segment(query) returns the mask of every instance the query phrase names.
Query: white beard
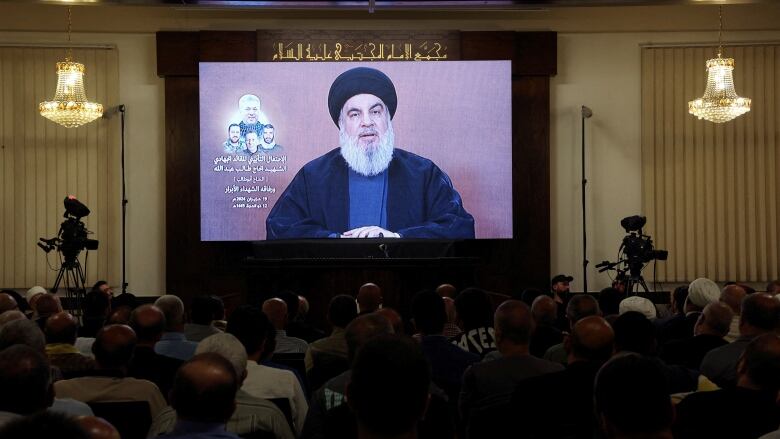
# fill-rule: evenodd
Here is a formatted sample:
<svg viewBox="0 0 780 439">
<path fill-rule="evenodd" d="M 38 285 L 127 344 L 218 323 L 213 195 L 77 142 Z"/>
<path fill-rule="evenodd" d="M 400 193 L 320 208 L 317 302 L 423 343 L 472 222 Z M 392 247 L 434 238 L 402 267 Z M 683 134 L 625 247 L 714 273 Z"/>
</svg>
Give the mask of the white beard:
<svg viewBox="0 0 780 439">
<path fill-rule="evenodd" d="M 347 134 L 342 124 L 340 124 L 339 138 L 340 140 L 340 152 L 350 168 L 357 173 L 364 176 L 374 176 L 379 174 L 387 169 L 393 156 L 394 142 L 394 133 L 390 122 L 388 119 L 388 126 L 384 135 L 379 136 L 378 144 L 370 148 L 365 150 L 358 145 L 358 141 L 359 135 L 351 137 Z"/>
</svg>

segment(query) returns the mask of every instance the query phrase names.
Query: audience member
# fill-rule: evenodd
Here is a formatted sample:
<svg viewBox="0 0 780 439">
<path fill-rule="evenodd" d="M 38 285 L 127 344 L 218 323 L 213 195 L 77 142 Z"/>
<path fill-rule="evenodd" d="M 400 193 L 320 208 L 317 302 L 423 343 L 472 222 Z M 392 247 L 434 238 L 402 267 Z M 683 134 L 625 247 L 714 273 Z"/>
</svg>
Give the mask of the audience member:
<svg viewBox="0 0 780 439">
<path fill-rule="evenodd" d="M 557 318 L 557 304 L 553 299 L 545 295 L 535 298 L 531 306 L 531 311 L 535 324 L 535 330 L 530 342 L 530 354 L 542 359 L 545 353 L 550 347 L 563 341 L 563 334 L 555 325 Z"/>
<path fill-rule="evenodd" d="M 125 325 L 129 324 L 132 308 L 127 306 L 123 306 L 117 307 L 112 306 L 112 310 L 107 319 L 106 320 L 105 325 L 117 324 L 121 324 Z"/>
<path fill-rule="evenodd" d="M 75 419 L 78 424 L 84 431 L 90 439 L 121 439 L 120 435 L 116 428 L 109 422 L 102 418 L 91 416 L 80 416 L 75 418 Z"/>
<path fill-rule="evenodd" d="M 240 388 L 247 375 L 247 353 L 240 341 L 232 334 L 218 333 L 204 339 L 200 342 L 196 351 L 196 355 L 205 354 L 217 354 L 229 361 L 236 373 L 238 380 L 238 388 L 235 398 L 235 410 L 226 425 L 226 430 L 241 436 L 248 435 L 258 432 L 269 432 L 279 439 L 290 439 L 295 438 L 282 412 L 270 401 L 252 396 Z M 149 433 L 149 438 L 165 433 L 169 433 L 174 430 L 177 415 L 173 408 L 168 407 L 155 418 Z"/>
<path fill-rule="evenodd" d="M 614 287 L 608 287 L 601 290 L 598 297 L 598 304 L 604 316 L 616 315 L 619 314 L 619 304 L 626 296 Z"/>
<path fill-rule="evenodd" d="M 526 304 L 520 301 L 508 300 L 499 306 L 495 313 L 495 326 L 496 342 L 501 358 L 472 365 L 463 376 L 463 382 L 459 402 L 461 416 L 465 418 L 469 416 L 471 409 L 485 403 L 500 400 L 508 402 L 515 387 L 522 380 L 547 373 L 562 371 L 562 365 L 531 356 L 529 352 L 529 343 L 533 333 L 534 325 L 530 310 Z"/>
<path fill-rule="evenodd" d="M 225 311 L 223 302 L 219 297 L 212 295 L 197 295 L 192 300 L 190 318 L 191 323 L 184 324 L 184 333 L 186 339 L 194 342 L 198 342 L 211 335 L 220 333 L 221 331 L 212 325 L 212 322 L 225 319 Z"/>
<path fill-rule="evenodd" d="M 693 336 L 693 329 L 700 314 L 705 306 L 710 303 L 717 302 L 720 296 L 720 289 L 716 283 L 709 279 L 705 278 L 698 278 L 690 283 L 688 287 L 688 293 L 684 307 L 685 318 L 679 318 L 673 319 L 666 323 L 661 330 L 660 339 L 662 343 L 672 340 L 687 338 Z"/>
<path fill-rule="evenodd" d="M 166 406 L 166 402 L 156 385 L 150 381 L 127 377 L 127 371 L 136 343 L 136 336 L 132 329 L 125 325 L 110 325 L 104 327 L 98 332 L 93 348 L 97 368 L 93 373 L 94 375 L 59 381 L 54 384 L 57 395 L 88 403 L 93 402 L 128 401 L 147 401 L 152 419 Z"/>
<path fill-rule="evenodd" d="M 617 355 L 601 367 L 595 379 L 594 400 L 595 411 L 603 434 L 607 439 L 616 438 L 655 438 L 672 439 L 671 428 L 674 412 L 670 396 L 670 389 L 662 368 L 653 360 L 634 353 L 626 353 Z"/>
<path fill-rule="evenodd" d="M 297 353 L 304 354 L 308 348 L 308 343 L 300 338 L 288 336 L 285 329 L 288 321 L 288 308 L 286 302 L 279 298 L 273 298 L 265 301 L 262 306 L 262 310 L 275 329 L 276 333 L 276 347 L 274 351 L 275 354 Z M 296 305 L 297 303 L 297 295 L 296 297 Z"/>
<path fill-rule="evenodd" d="M 328 412 L 341 406 L 346 402 L 346 389 L 351 377 L 351 369 L 330 379 L 320 388 L 313 392 L 311 399 L 311 404 L 307 414 L 301 438 L 306 439 L 323 438 L 325 428 L 324 423 Z M 393 330 L 389 321 L 378 312 L 359 316 L 350 322 L 345 329 L 345 337 L 348 349 L 348 358 L 351 365 L 358 351 L 369 340 L 383 334 L 392 334 Z"/>
<path fill-rule="evenodd" d="M 705 355 L 700 366 L 700 372 L 721 388 L 733 387 L 737 382 L 737 364 L 747 345 L 754 339 L 760 335 L 776 331 L 780 326 L 780 301 L 775 300 L 773 296 L 765 293 L 756 293 L 743 298 L 740 323 L 740 336 L 736 341 L 710 351 Z"/>
<path fill-rule="evenodd" d="M 725 286 L 723 289 L 719 301 L 729 306 L 732 310 L 733 314 L 728 333 L 725 338 L 726 341 L 730 343 L 739 338 L 739 323 L 741 316 L 741 305 L 744 298 L 747 294 L 746 290 L 742 287 L 735 284 Z"/>
<path fill-rule="evenodd" d="M 0 405 L 0 426 L 20 416 L 26 416 L 46 409 L 53 404 L 54 393 L 51 384 L 49 363 L 41 353 L 26 345 L 15 345 L 0 351 Z"/>
<path fill-rule="evenodd" d="M 47 294 L 49 293 L 36 296 L 33 319 L 43 331 L 45 327 L 46 319 L 50 316 L 60 312 L 63 310 L 59 298 L 53 294 Z"/>
<path fill-rule="evenodd" d="M 269 334 L 273 328 L 265 314 L 255 307 L 249 306 L 241 306 L 234 311 L 228 320 L 226 332 L 235 336 L 245 348 L 248 357 L 247 370 L 247 376 L 243 383 L 241 389 L 253 396 L 267 399 L 284 398 L 288 400 L 290 404 L 296 435 L 300 434 L 305 420 L 308 407 L 304 393 L 299 381 L 292 372 L 270 367 L 256 363 L 260 358 Z"/>
<path fill-rule="evenodd" d="M 644 315 L 636 311 L 629 311 L 622 314 L 614 321 L 613 326 L 615 334 L 615 347 L 617 352 L 632 352 L 647 356 L 656 356 L 658 347 L 654 329 L 649 319 Z"/>
<path fill-rule="evenodd" d="M 0 327 L 0 350 L 2 350 L 16 344 L 22 344 L 28 346 L 45 356 L 45 338 L 43 333 L 39 327 L 32 321 L 25 319 L 17 319 L 9 322 Z"/>
<path fill-rule="evenodd" d="M 94 338 L 98 331 L 104 324 L 110 313 L 111 307 L 110 299 L 104 294 L 99 291 L 92 291 L 86 294 L 82 302 L 83 313 L 82 320 L 82 325 L 78 332 L 79 337 L 90 338 Z"/>
<path fill-rule="evenodd" d="M 412 315 L 417 329 L 421 335 L 420 340 L 421 349 L 431 367 L 431 379 L 439 387 L 445 391 L 451 401 L 457 400 L 461 387 L 461 380 L 466 369 L 480 360 L 479 356 L 466 351 L 452 344 L 442 333 L 446 317 L 443 298 L 432 291 L 421 291 L 414 296 L 412 304 Z"/>
<path fill-rule="evenodd" d="M 689 395 L 677 405 L 677 417 L 674 430 L 675 439 L 716 437 L 733 438 L 755 438 L 776 429 L 780 421 L 780 413 L 776 401 L 780 387 L 780 340 L 774 332 L 755 337 L 746 347 L 737 365 L 736 378 L 736 386 L 709 392 L 699 392 Z"/>
<path fill-rule="evenodd" d="M 672 326 L 681 324 L 686 319 L 685 304 L 688 294 L 688 285 L 683 285 L 675 288 L 671 293 L 670 297 L 669 314 L 653 321 L 659 341 L 664 342 L 666 341 L 666 333 L 670 330 L 666 327 L 670 325 Z"/>
<path fill-rule="evenodd" d="M 463 332 L 452 340 L 462 349 L 478 355 L 483 358 L 489 353 L 496 350 L 495 335 L 491 320 L 492 308 L 490 300 L 485 291 L 475 288 L 468 288 L 460 293 L 455 300 L 457 315 Z"/>
<path fill-rule="evenodd" d="M 4 312 L 0 315 L 0 328 L 7 323 L 16 320 L 23 319 L 27 319 L 27 317 L 22 311 L 18 310 L 12 310 Z"/>
<path fill-rule="evenodd" d="M 673 340 L 662 346 L 660 357 L 668 364 L 676 364 L 684 366 L 690 369 L 698 370 L 702 360 L 708 352 L 727 343 L 723 338 L 728 332 L 733 313 L 730 307 L 722 303 L 710 303 L 705 307 L 694 328 L 694 336 L 686 339 Z"/>
<path fill-rule="evenodd" d="M 394 309 L 387 307 L 386 306 L 376 312 L 381 315 L 387 319 L 390 323 L 393 329 L 393 332 L 398 335 L 404 335 L 405 333 L 404 324 L 403 320 L 398 312 Z"/>
<path fill-rule="evenodd" d="M 441 296 L 444 302 L 446 319 L 442 333 L 443 336 L 449 339 L 453 338 L 461 333 L 461 328 L 457 326 L 457 313 L 454 299 L 447 296 Z"/>
<path fill-rule="evenodd" d="M 447 297 L 454 300 L 457 294 L 457 289 L 453 285 L 444 283 L 438 286 L 435 291 L 438 294 L 443 298 Z"/>
<path fill-rule="evenodd" d="M 163 355 L 185 361 L 193 356 L 198 343 L 187 340 L 184 334 L 184 307 L 183 303 L 179 297 L 172 295 L 163 295 L 156 300 L 154 304 L 164 313 L 166 326 L 163 334 L 159 341 L 154 345 L 154 349 L 157 354 Z"/>
<path fill-rule="evenodd" d="M 304 296 L 295 294 L 291 292 L 284 292 L 279 295 L 288 305 L 288 320 L 286 330 L 288 336 L 299 338 L 310 343 L 325 337 L 325 333 L 308 322 L 307 318 L 310 306 L 308 301 Z M 294 308 L 290 308 L 288 302 L 292 302 L 295 297 L 297 297 L 297 304 Z"/>
<path fill-rule="evenodd" d="M 225 430 L 226 424 L 231 417 L 236 407 L 236 393 L 239 387 L 239 380 L 233 367 L 226 359 L 217 354 L 206 353 L 194 356 L 181 367 L 177 373 L 171 393 L 171 404 L 176 412 L 176 422 L 171 433 L 160 436 L 160 438 L 205 439 L 221 438 L 228 439 L 240 439 L 237 435 Z"/>
<path fill-rule="evenodd" d="M 572 297 L 569 301 L 566 307 L 566 316 L 568 320 L 568 328 L 572 328 L 576 322 L 585 317 L 592 316 L 598 316 L 602 314 L 598 303 L 595 298 L 587 294 L 579 294 Z M 565 365 L 568 357 L 563 343 L 559 343 L 550 347 L 544 354 L 544 359 Z"/>
<path fill-rule="evenodd" d="M 564 331 L 569 329 L 566 316 L 564 310 L 568 307 L 568 302 L 571 296 L 570 288 L 570 284 L 573 280 L 573 277 L 565 274 L 558 274 L 551 279 L 551 286 L 550 291 L 554 300 L 558 305 L 558 312 L 557 325 L 560 330 Z"/>
<path fill-rule="evenodd" d="M 305 359 L 305 366 L 308 374 L 316 366 L 320 373 L 320 385 L 326 380 L 348 369 L 347 358 L 347 346 L 344 334 L 346 326 L 358 315 L 354 300 L 350 295 L 337 295 L 332 298 L 328 307 L 327 318 L 332 328 L 331 336 L 315 341 L 311 344 L 306 352 Z M 323 371 L 327 376 L 324 380 L 322 375 Z M 330 374 L 333 370 L 336 373 Z"/>
<path fill-rule="evenodd" d="M 0 292 L 0 314 L 1 314 L 7 311 L 14 310 L 18 310 L 19 308 L 18 304 L 14 297 L 4 292 Z"/>
<path fill-rule="evenodd" d="M 59 413 L 48 411 L 44 411 L 25 417 L 20 417 L 9 422 L 0 429 L 0 438 L 50 438 L 73 439 L 91 439 L 85 431 L 73 417 Z"/>
<path fill-rule="evenodd" d="M 31 313 L 35 313 L 35 305 L 40 295 L 49 293 L 46 289 L 40 286 L 34 286 L 27 290 L 25 295 L 25 299 L 28 304 Z"/>
<path fill-rule="evenodd" d="M 161 338 L 166 327 L 165 315 L 156 305 L 146 304 L 133 310 L 130 317 L 130 326 L 135 332 L 137 341 L 132 358 L 128 366 L 128 376 L 153 382 L 157 385 L 163 395 L 167 397 L 172 386 L 175 374 L 179 367 L 183 364 L 182 360 L 156 353 L 154 349 L 155 345 Z"/>
<path fill-rule="evenodd" d="M 94 370 L 96 366 L 93 359 L 80 353 L 75 346 L 78 324 L 75 318 L 69 312 L 60 312 L 49 317 L 45 324 L 45 333 L 46 345 L 45 350 L 51 364 L 59 368 L 62 374 L 63 378 L 67 379 L 85 375 Z"/>
<path fill-rule="evenodd" d="M 771 281 L 767 284 L 766 291 L 769 294 L 773 296 L 777 296 L 780 292 L 780 279 L 779 279 Z"/>
<path fill-rule="evenodd" d="M 598 316 L 590 316 L 579 320 L 564 343 L 568 356 L 568 367 L 563 371 L 541 375 L 520 382 L 513 394 L 511 408 L 512 418 L 506 419 L 505 424 L 508 430 L 510 425 L 521 425 L 524 438 L 575 438 L 588 439 L 593 438 L 597 423 L 593 415 L 593 385 L 597 371 L 612 356 L 614 349 L 614 332 L 606 320 Z M 573 409 L 561 411 L 562 405 Z"/>
<path fill-rule="evenodd" d="M 410 339 L 393 336 L 379 336 L 367 342 L 357 354 L 352 371 L 351 380 L 347 390 L 347 400 L 356 418 L 359 439 L 380 438 L 384 439 L 416 437 L 416 426 L 425 413 L 428 405 L 430 376 L 427 363 L 418 346 Z"/>
<path fill-rule="evenodd" d="M 17 309 L 22 312 L 29 310 L 29 306 L 27 302 L 22 295 L 14 290 L 8 289 L 0 290 L 0 293 L 5 294 L 9 296 L 13 299 L 16 304 L 16 308 L 11 309 Z M 3 311 L 0 311 L 1 315 Z"/>
<path fill-rule="evenodd" d="M 366 283 L 360 287 L 356 299 L 358 306 L 359 314 L 364 314 L 374 312 L 382 307 L 383 299 L 381 289 L 379 286 L 373 283 Z"/>
</svg>

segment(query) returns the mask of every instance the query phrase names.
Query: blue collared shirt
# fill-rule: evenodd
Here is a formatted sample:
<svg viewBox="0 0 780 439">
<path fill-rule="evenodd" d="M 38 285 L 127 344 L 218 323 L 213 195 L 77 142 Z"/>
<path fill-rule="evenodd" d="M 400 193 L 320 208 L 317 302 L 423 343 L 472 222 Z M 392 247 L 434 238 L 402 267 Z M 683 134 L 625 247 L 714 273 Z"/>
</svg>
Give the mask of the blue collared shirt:
<svg viewBox="0 0 780 439">
<path fill-rule="evenodd" d="M 171 433 L 159 436 L 158 438 L 175 439 L 240 439 L 240 437 L 230 432 L 225 431 L 225 423 L 216 423 L 198 422 L 182 420 L 177 420 L 174 430 Z"/>
<path fill-rule="evenodd" d="M 187 361 L 195 355 L 195 351 L 197 347 L 197 343 L 187 340 L 183 332 L 165 332 L 160 339 L 154 346 L 154 350 L 157 354 L 175 358 L 183 361 Z"/>
</svg>

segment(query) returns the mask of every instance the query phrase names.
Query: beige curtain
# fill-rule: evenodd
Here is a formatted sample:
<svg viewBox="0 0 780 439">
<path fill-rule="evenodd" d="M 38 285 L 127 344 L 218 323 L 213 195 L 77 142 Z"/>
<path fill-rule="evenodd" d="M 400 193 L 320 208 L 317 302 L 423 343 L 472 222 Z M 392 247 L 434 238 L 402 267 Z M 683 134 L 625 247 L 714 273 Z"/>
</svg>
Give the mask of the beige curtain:
<svg viewBox="0 0 780 439">
<path fill-rule="evenodd" d="M 780 277 L 778 246 L 780 206 L 780 134 L 778 130 L 780 101 L 780 44 L 757 44 L 724 48 L 724 57 L 735 58 L 734 81 L 738 95 L 753 99 L 751 112 L 723 125 L 702 121 L 687 113 L 687 102 L 703 95 L 706 81 L 706 60 L 715 56 L 716 47 L 648 47 L 642 49 L 642 139 L 643 209 L 648 218 L 647 231 L 654 237 L 657 247 L 669 249 L 669 261 L 658 264 L 658 279 L 662 281 L 681 282 L 704 276 L 719 281 L 731 280 L 761 282 Z"/>
<path fill-rule="evenodd" d="M 83 219 L 88 230 L 95 233 L 89 237 L 100 240 L 100 250 L 90 252 L 86 267 L 88 284 L 99 279 L 117 280 L 119 260 L 120 207 L 119 176 L 119 116 L 99 120 L 78 128 L 66 129 L 42 117 L 38 112 L 38 103 L 53 98 L 56 85 L 55 63 L 64 59 L 66 49 L 60 48 L 0 46 L 0 288 L 26 288 L 33 285 L 52 286 L 60 265 L 59 257 L 54 251 L 47 257 L 37 244 L 39 237 L 56 237 L 64 214 L 63 200 L 67 194 L 74 195 L 91 209 L 91 214 Z M 73 50 L 73 59 L 86 65 L 85 86 L 87 98 L 102 103 L 106 109 L 117 105 L 119 93 L 117 50 L 104 48 L 80 48 Z M 84 251 L 80 259 L 84 264 Z"/>
</svg>

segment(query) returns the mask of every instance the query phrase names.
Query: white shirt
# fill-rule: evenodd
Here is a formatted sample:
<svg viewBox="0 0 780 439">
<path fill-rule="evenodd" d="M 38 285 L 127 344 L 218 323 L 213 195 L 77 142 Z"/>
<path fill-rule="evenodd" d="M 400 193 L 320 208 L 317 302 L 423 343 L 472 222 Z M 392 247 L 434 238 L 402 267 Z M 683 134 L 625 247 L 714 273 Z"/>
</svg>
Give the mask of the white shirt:
<svg viewBox="0 0 780 439">
<path fill-rule="evenodd" d="M 251 395 L 260 398 L 268 399 L 281 398 L 287 398 L 290 402 L 293 421 L 297 436 L 301 433 L 308 409 L 308 404 L 298 379 L 291 371 L 272 368 L 249 361 L 247 365 L 247 376 L 241 389 Z"/>
</svg>

